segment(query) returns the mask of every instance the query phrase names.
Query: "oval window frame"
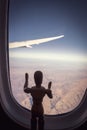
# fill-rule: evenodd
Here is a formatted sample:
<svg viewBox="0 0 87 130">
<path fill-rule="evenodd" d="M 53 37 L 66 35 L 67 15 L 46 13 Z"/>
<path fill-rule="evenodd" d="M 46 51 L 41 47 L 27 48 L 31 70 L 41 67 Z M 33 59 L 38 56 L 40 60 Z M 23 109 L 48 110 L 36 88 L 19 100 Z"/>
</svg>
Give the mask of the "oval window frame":
<svg viewBox="0 0 87 130">
<path fill-rule="evenodd" d="M 8 39 L 8 27 L 9 7 L 9 0 L 0 0 L 0 10 L 1 8 L 0 15 L 0 29 L 1 27 L 0 34 L 0 42 L 2 43 L 0 47 L 0 61 L 3 61 L 1 62 L 0 63 L 0 98 L 0 102 L 4 110 L 10 118 L 20 125 L 29 129 L 30 129 L 30 122 L 29 122 L 31 114 L 30 111 L 18 104 L 16 100 L 14 98 L 11 89 L 9 69 L 9 56 Z M 67 113 L 58 115 L 54 115 L 50 116 L 51 115 L 45 115 L 45 130 L 66 130 L 73 129 L 80 126 L 82 124 L 87 120 L 87 88 L 81 102 L 80 103 L 75 109 Z"/>
</svg>

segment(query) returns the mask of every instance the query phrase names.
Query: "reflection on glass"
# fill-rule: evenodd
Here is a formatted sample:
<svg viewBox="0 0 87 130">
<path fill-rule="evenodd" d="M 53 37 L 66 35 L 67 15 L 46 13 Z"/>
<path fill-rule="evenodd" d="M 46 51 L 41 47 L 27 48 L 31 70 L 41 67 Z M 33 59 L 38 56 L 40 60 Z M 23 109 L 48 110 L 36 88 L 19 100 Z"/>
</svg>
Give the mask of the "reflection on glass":
<svg viewBox="0 0 87 130">
<path fill-rule="evenodd" d="M 85 36 L 86 32 L 81 32 L 80 29 L 86 25 L 85 21 L 82 25 L 77 21 L 83 18 L 83 22 L 85 18 L 78 15 L 79 8 L 74 7 L 73 11 L 69 11 L 71 10 L 62 2 L 58 1 L 53 2 L 52 0 L 49 5 L 49 1 L 38 2 L 32 1 L 26 1 L 22 0 L 20 5 L 20 2 L 16 0 L 12 0 L 10 3 L 9 20 L 9 49 L 10 67 L 10 71 L 12 91 L 14 96 L 19 103 L 26 108 L 31 109 L 32 101 L 31 95 L 28 95 L 23 92 L 24 80 L 24 76 L 27 71 L 29 74 L 29 87 L 34 86 L 34 80 L 33 76 L 35 71 L 40 70 L 42 71 L 44 76 L 43 79 L 43 86 L 47 87 L 49 81 L 52 81 L 53 99 L 49 100 L 47 96 L 45 97 L 43 102 L 45 111 L 45 114 L 53 115 L 58 114 L 65 113 L 74 109 L 80 102 L 84 94 L 86 88 L 87 82 L 87 44 L 86 46 L 87 40 Z M 75 5 L 69 3 L 72 7 Z M 57 36 L 63 36 L 58 39 Z M 49 41 L 43 41 L 47 39 Z M 43 44 L 38 44 L 38 42 Z M 84 13 L 84 11 L 80 13 Z M 77 15 L 78 19 L 76 19 Z M 35 40 L 39 39 L 39 41 Z"/>
</svg>

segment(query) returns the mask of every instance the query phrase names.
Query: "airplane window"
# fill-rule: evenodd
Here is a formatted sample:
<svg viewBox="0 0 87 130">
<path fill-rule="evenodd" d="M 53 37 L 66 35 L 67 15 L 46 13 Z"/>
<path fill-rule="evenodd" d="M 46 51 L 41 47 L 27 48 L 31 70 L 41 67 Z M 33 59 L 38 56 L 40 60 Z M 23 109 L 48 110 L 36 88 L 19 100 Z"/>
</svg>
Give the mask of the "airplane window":
<svg viewBox="0 0 87 130">
<path fill-rule="evenodd" d="M 41 70 L 44 76 L 43 81 L 43 86 L 48 87 L 48 82 L 52 80 L 52 86 L 53 98 L 49 102 L 46 96 L 43 102 L 45 110 L 45 116 L 44 114 L 45 124 L 45 130 L 70 130 L 71 128 L 75 128 L 79 126 L 87 120 L 87 91 L 86 86 L 87 80 L 86 82 L 87 76 L 87 46 L 86 44 L 87 40 L 86 36 L 87 32 L 86 27 L 87 19 L 86 14 L 87 10 L 85 0 L 79 1 L 81 2 L 70 0 L 63 1 L 59 0 L 54 0 L 56 1 L 50 0 L 42 1 L 36 0 L 38 1 L 21 0 L 21 4 L 16 0 L 0 0 L 0 61 L 0 103 L 2 107 L 10 118 L 14 120 L 18 124 L 29 129 L 30 129 L 30 123 L 31 115 L 30 108 L 31 110 L 32 99 L 30 95 L 26 95 L 23 91 L 24 81 L 25 77 L 24 76 L 26 72 L 29 73 L 29 88 L 34 84 L 33 75 L 36 70 Z"/>
<path fill-rule="evenodd" d="M 77 107 L 81 101 L 87 87 L 87 44 L 86 46 L 87 40 L 86 35 L 87 33 L 85 27 L 87 22 L 87 18 L 85 21 L 85 16 L 82 15 L 85 14 L 85 9 L 81 9 L 80 6 L 74 5 L 76 3 L 69 3 L 58 1 L 35 1 L 21 0 L 21 5 L 19 0 L 11 0 L 9 10 L 9 50 L 10 70 L 10 74 L 11 84 L 13 95 L 19 104 L 30 110 L 32 103 L 32 97 L 29 95 L 24 93 L 23 89 L 24 83 L 24 76 L 26 72 L 29 74 L 29 87 L 34 86 L 34 80 L 33 75 L 36 70 L 41 70 L 43 73 L 43 86 L 48 87 L 48 82 L 52 80 L 53 99 L 49 100 L 46 96 L 44 99 L 43 103 L 46 115 L 54 115 L 66 113 L 71 111 Z"/>
</svg>

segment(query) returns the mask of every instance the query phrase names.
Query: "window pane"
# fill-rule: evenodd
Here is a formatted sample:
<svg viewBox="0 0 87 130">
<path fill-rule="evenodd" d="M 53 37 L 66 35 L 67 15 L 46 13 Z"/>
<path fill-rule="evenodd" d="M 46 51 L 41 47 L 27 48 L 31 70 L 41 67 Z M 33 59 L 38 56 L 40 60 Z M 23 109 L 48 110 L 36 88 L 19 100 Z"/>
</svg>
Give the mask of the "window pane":
<svg viewBox="0 0 87 130">
<path fill-rule="evenodd" d="M 85 29 L 87 21 L 86 15 L 85 8 L 81 10 L 79 7 L 75 6 L 75 1 L 71 3 L 69 1 L 66 6 L 65 2 L 57 1 L 37 1 L 21 0 L 21 5 L 19 0 L 10 0 L 9 23 L 9 48 L 10 70 L 10 74 L 12 91 L 14 96 L 18 102 L 18 103 L 27 108 L 31 110 L 32 100 L 31 95 L 23 93 L 23 89 L 25 77 L 24 77 L 26 72 L 29 73 L 29 87 L 33 86 L 35 85 L 34 80 L 34 75 L 33 77 L 35 71 L 40 70 L 43 72 L 43 85 L 46 89 L 48 86 L 48 82 L 52 80 L 52 87 L 53 99 L 49 100 L 47 96 L 45 96 L 43 103 L 44 104 L 45 114 L 53 115 L 58 114 L 65 113 L 74 109 L 80 102 L 84 94 L 87 84 L 87 37 L 86 39 L 87 30 Z"/>
</svg>

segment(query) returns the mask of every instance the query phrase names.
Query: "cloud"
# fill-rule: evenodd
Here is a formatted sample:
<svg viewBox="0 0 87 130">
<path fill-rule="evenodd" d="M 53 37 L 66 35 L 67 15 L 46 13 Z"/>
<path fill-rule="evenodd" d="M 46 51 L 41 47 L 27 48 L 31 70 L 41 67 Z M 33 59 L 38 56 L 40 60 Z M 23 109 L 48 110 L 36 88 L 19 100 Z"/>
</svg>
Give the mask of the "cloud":
<svg viewBox="0 0 87 130">
<path fill-rule="evenodd" d="M 21 52 L 17 52 L 13 51 L 15 52 L 10 52 L 10 58 L 16 58 L 31 59 L 45 60 L 56 61 L 71 62 L 77 62 L 75 63 L 82 62 L 86 62 L 87 64 L 87 56 L 84 56 L 72 54 L 66 54 L 56 53 L 58 54 L 52 53 L 42 53 L 28 52 L 23 52 L 25 53 Z"/>
</svg>

